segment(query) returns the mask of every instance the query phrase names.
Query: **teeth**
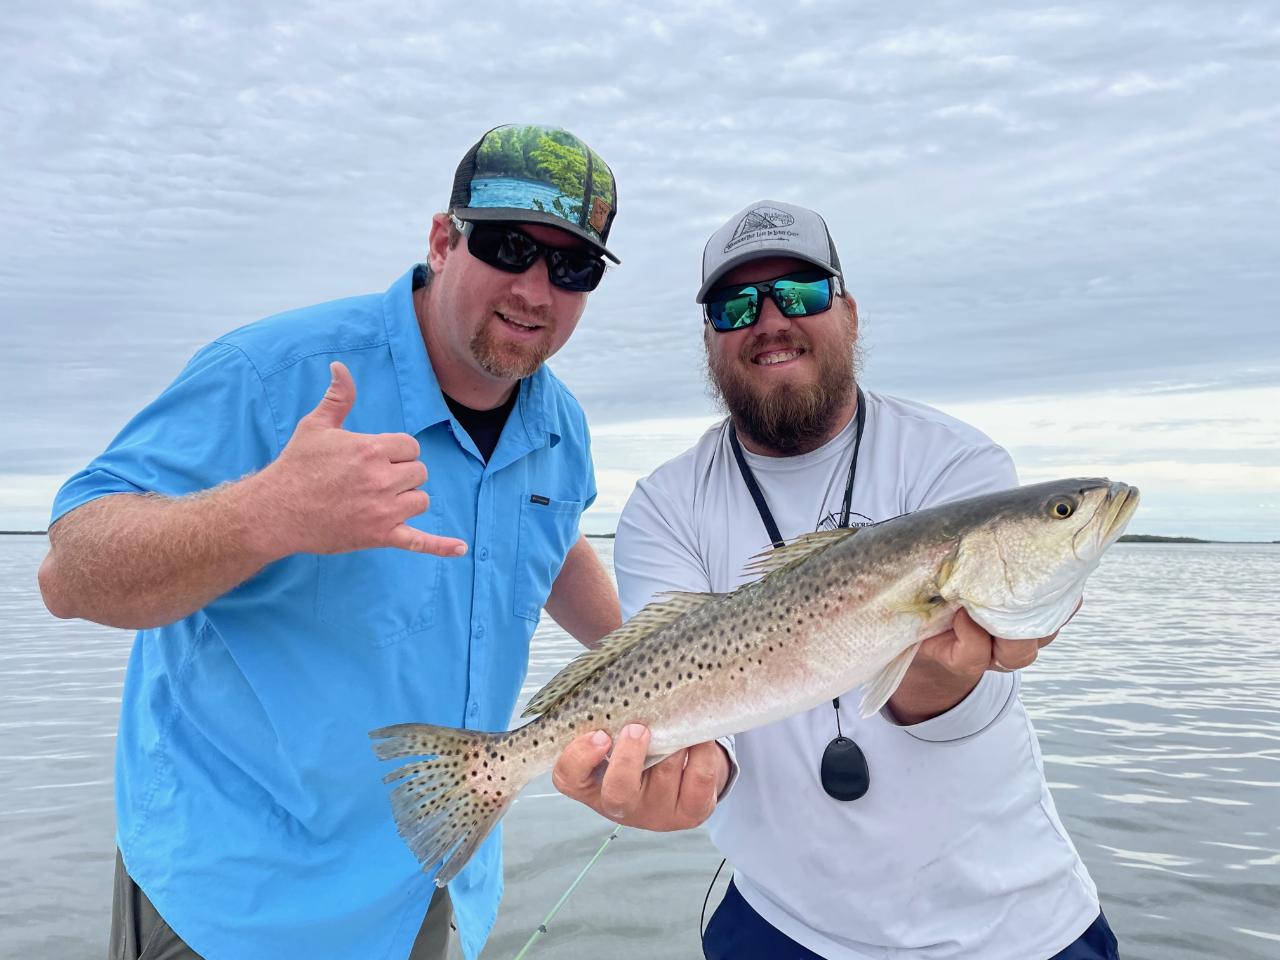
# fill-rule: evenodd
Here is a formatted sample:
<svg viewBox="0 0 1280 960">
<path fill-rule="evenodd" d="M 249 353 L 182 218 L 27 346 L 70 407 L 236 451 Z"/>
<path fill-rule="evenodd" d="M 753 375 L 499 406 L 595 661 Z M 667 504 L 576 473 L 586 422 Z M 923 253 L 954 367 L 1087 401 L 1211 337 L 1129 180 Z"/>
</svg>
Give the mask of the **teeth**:
<svg viewBox="0 0 1280 960">
<path fill-rule="evenodd" d="M 538 325 L 527 324 L 500 313 L 496 314 L 506 322 L 523 329 L 530 330 L 538 329 Z"/>
<path fill-rule="evenodd" d="M 788 361 L 794 359 L 800 355 L 800 351 L 796 350 L 789 351 L 781 351 L 764 354 L 755 361 L 761 365 L 770 365 Z"/>
</svg>

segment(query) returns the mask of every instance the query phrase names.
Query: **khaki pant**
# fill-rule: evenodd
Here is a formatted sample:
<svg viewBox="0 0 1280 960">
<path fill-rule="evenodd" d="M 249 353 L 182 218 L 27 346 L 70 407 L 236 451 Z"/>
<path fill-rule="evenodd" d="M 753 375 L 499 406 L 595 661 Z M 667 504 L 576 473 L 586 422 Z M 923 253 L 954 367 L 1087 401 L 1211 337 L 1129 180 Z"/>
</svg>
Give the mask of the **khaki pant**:
<svg viewBox="0 0 1280 960">
<path fill-rule="evenodd" d="M 185 944 L 160 916 L 142 891 L 127 874 L 121 856 L 117 850 L 113 895 L 112 920 L 107 960 L 204 960 Z M 408 960 L 448 960 L 451 937 L 452 915 L 447 889 L 440 888 L 433 896 Z"/>
</svg>

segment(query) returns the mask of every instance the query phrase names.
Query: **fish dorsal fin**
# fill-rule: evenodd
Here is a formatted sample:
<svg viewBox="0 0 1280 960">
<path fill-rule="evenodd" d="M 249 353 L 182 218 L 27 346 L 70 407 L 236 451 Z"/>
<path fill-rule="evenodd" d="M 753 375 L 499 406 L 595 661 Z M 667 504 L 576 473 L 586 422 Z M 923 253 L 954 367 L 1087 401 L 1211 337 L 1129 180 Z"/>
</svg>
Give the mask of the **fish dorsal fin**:
<svg viewBox="0 0 1280 960">
<path fill-rule="evenodd" d="M 626 623 L 605 637 L 599 647 L 586 651 L 571 661 L 531 698 L 522 716 L 529 717 L 543 714 L 589 677 L 621 656 L 637 644 L 715 597 L 713 593 L 670 592 L 660 594 Z"/>
<path fill-rule="evenodd" d="M 860 528 L 852 527 L 803 534 L 786 542 L 780 547 L 775 547 L 753 556 L 744 568 L 744 572 L 751 575 L 768 575 L 792 566 L 856 534 Z"/>
</svg>

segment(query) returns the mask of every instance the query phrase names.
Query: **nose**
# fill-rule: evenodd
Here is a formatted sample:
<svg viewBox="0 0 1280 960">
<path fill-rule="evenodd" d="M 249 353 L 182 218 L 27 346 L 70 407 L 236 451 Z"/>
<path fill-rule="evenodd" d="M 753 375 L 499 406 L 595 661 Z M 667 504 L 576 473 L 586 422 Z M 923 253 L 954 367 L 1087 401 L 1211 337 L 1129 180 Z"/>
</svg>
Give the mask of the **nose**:
<svg viewBox="0 0 1280 960">
<path fill-rule="evenodd" d="M 532 307 L 548 306 L 552 300 L 552 286 L 550 282 L 547 263 L 545 257 L 540 257 L 535 263 L 522 273 L 515 275 L 511 288 L 512 293 L 519 297 Z"/>
<path fill-rule="evenodd" d="M 782 313 L 778 308 L 771 297 L 765 297 L 761 306 L 760 317 L 755 327 L 755 333 L 759 335 L 791 329 L 793 325 L 793 320 Z"/>
</svg>

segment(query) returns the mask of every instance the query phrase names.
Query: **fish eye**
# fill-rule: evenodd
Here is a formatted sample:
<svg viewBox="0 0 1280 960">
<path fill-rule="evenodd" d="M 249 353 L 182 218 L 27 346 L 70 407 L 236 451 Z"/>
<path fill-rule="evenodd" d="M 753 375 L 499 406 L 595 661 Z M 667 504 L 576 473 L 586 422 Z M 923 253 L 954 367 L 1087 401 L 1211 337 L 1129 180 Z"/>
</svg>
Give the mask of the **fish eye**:
<svg viewBox="0 0 1280 960">
<path fill-rule="evenodd" d="M 1052 516 L 1059 519 L 1064 519 L 1070 517 L 1075 511 L 1075 503 L 1067 497 L 1060 497 L 1053 500 L 1049 505 L 1049 511 Z"/>
</svg>

